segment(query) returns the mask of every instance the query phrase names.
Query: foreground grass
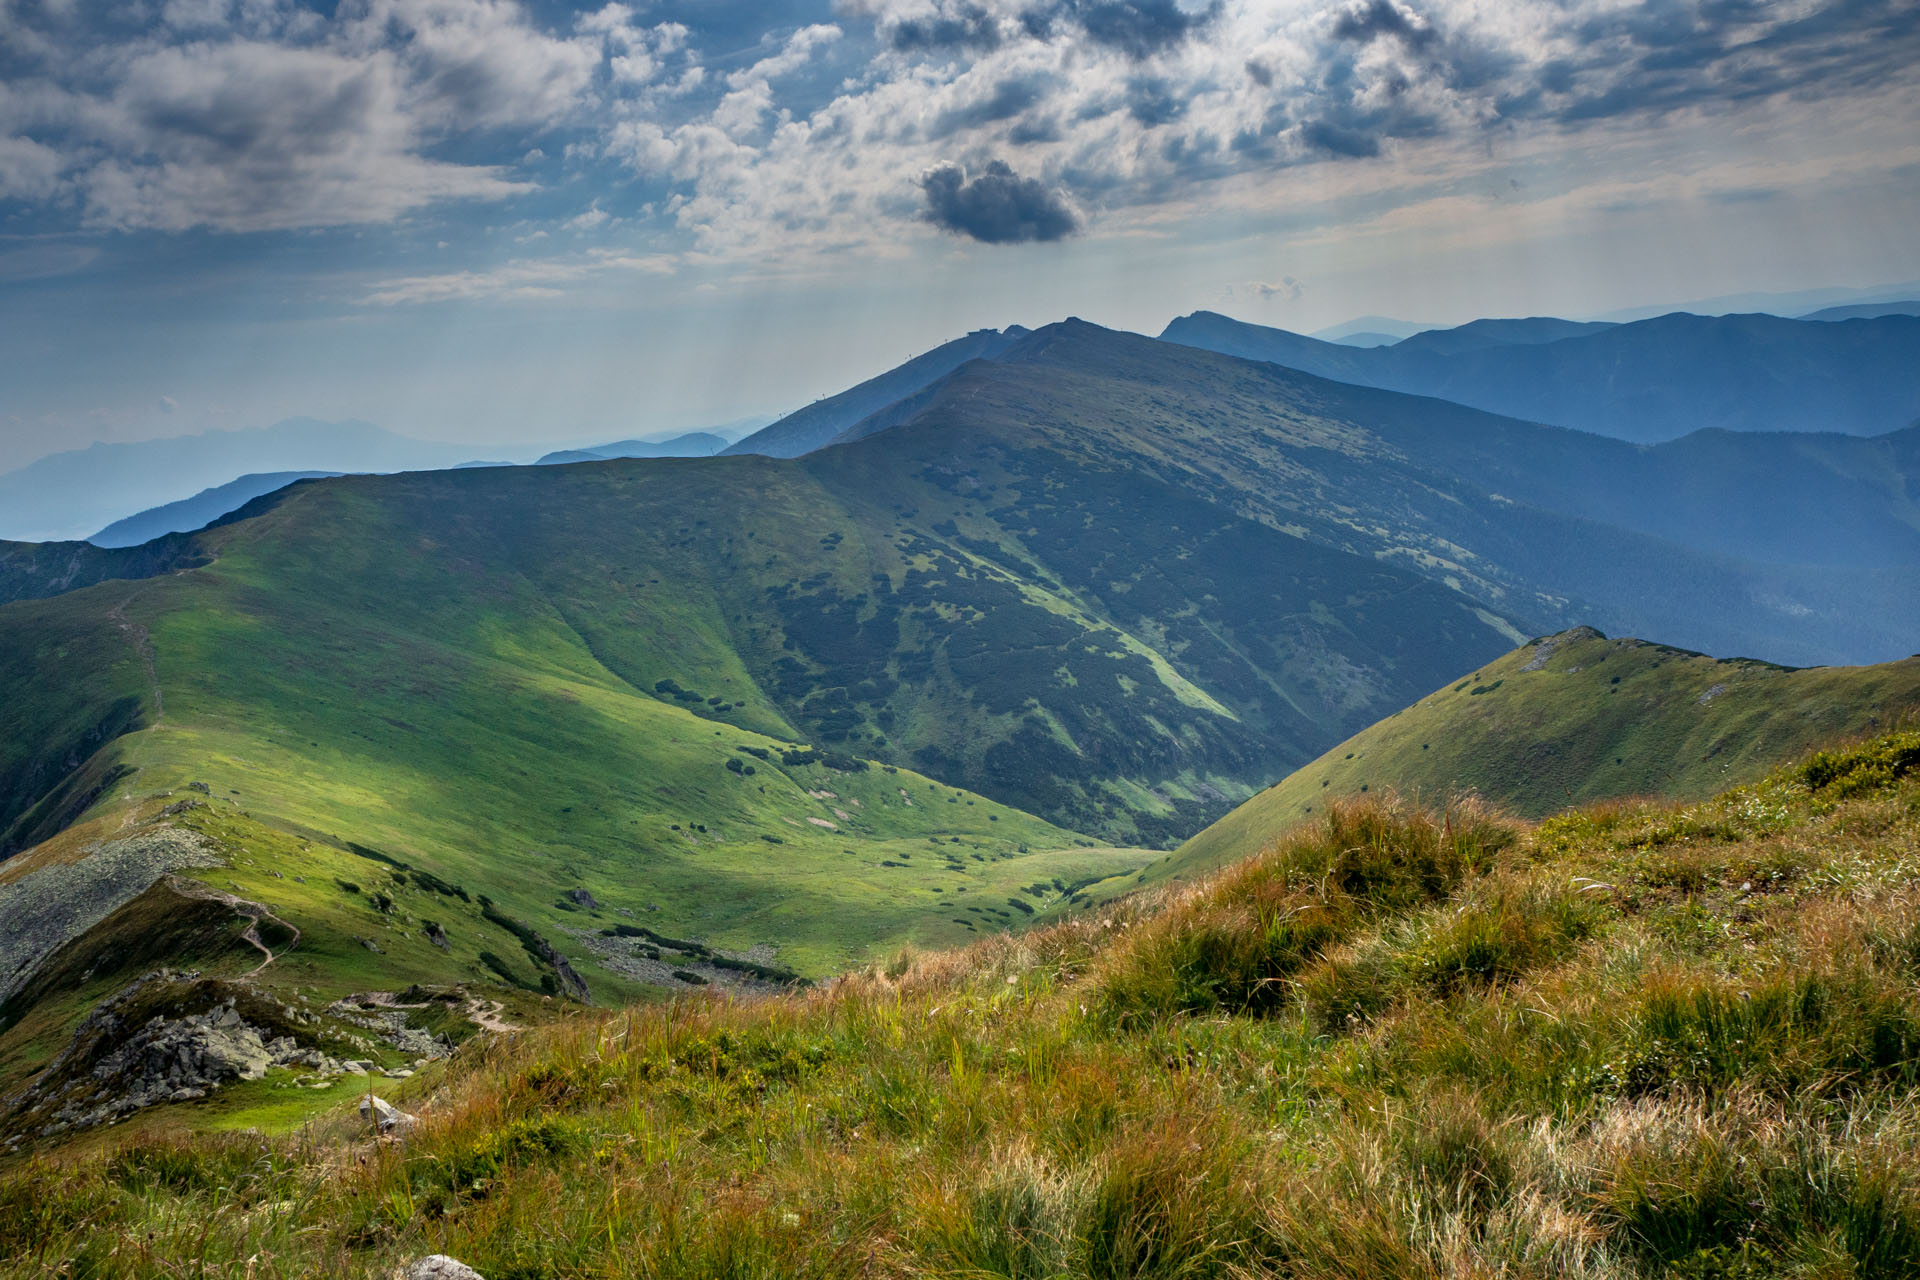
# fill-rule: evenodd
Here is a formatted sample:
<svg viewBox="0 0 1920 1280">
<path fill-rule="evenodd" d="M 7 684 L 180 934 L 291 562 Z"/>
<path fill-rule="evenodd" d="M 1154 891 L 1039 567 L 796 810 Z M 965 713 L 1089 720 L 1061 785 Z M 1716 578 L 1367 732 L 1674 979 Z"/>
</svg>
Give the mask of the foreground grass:
<svg viewBox="0 0 1920 1280">
<path fill-rule="evenodd" d="M 1697 806 L 1612 804 L 1524 828 L 1466 806 L 1430 816 L 1384 803 L 1342 807 L 1214 879 L 965 951 L 911 955 L 813 992 L 757 1001 L 686 1000 L 467 1046 L 443 1072 L 407 1082 L 423 1128 L 403 1144 L 372 1144 L 344 1118 L 291 1139 L 144 1137 L 36 1159 L 0 1174 L 0 1255 L 13 1275 L 386 1275 L 409 1256 L 445 1250 L 495 1279 L 558 1276 L 1920 1276 L 1920 852 L 1920 734 L 1835 752 Z"/>
</svg>

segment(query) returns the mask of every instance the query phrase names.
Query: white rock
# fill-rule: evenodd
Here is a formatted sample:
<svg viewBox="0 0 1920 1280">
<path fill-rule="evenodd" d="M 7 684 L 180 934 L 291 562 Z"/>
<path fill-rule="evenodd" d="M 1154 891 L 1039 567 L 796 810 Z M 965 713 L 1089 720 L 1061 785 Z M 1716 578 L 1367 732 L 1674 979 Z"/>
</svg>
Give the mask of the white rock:
<svg viewBox="0 0 1920 1280">
<path fill-rule="evenodd" d="M 419 1259 L 410 1265 L 405 1272 L 405 1280 L 485 1280 L 480 1274 L 463 1263 L 448 1256 L 435 1254 Z"/>
<path fill-rule="evenodd" d="M 399 1110 L 377 1095 L 370 1095 L 361 1099 L 359 1106 L 359 1112 L 363 1119 L 372 1119 L 381 1133 L 390 1133 L 409 1129 L 418 1123 L 417 1117 Z"/>
</svg>

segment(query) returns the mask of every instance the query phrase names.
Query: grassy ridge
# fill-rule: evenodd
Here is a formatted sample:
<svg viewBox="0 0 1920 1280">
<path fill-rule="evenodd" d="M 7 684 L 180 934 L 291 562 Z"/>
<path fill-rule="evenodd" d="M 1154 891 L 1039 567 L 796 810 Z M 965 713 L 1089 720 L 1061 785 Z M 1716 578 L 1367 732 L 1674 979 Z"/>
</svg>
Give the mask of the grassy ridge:
<svg viewBox="0 0 1920 1280">
<path fill-rule="evenodd" d="M 1722 660 L 1582 628 L 1530 643 L 1452 683 L 1329 750 L 1192 838 L 1149 878 L 1200 873 L 1252 854 L 1277 830 L 1311 817 L 1332 802 L 1385 791 L 1438 800 L 1469 790 L 1517 814 L 1538 818 L 1570 805 L 1642 794 L 1694 800 L 1756 778 L 1822 741 L 1884 726 L 1920 704 L 1920 659 L 1856 668 L 1789 669 L 1742 659 Z"/>
<path fill-rule="evenodd" d="M 430 1249 L 455 1253 L 497 1280 L 539 1276 L 1347 1276 L 1912 1276 L 1920 1273 L 1920 1173 L 1911 1162 L 1920 1072 L 1920 931 L 1911 849 L 1920 829 L 1920 737 L 1908 733 L 1829 753 L 1693 806 L 1612 803 L 1525 827 L 1470 808 L 1431 816 L 1372 803 L 1338 808 L 1217 878 L 1150 894 L 1080 920 L 942 955 L 909 955 L 811 994 L 748 1002 L 690 999 L 465 1048 L 446 1069 L 403 1086 L 426 1124 L 402 1145 L 370 1144 L 346 1118 L 292 1141 L 129 1133 L 117 1142 L 13 1167 L 0 1182 L 0 1250 L 13 1274 L 164 1275 L 375 1275 Z"/>
<path fill-rule="evenodd" d="M 1509 624 L 1448 587 L 1266 527 L 1200 495 L 1103 456 L 1096 437 L 1134 430 L 1007 419 L 955 441 L 913 428 L 799 463 L 744 457 L 350 477 L 292 486 L 179 543 L 181 572 L 114 580 L 0 607 L 0 745 L 0 845 L 21 851 L 88 820 L 94 844 L 136 833 L 178 798 L 206 794 L 208 809 L 171 820 L 228 851 L 204 883 L 269 906 L 303 931 L 301 947 L 265 977 L 321 997 L 430 981 L 560 991 L 568 977 L 541 949 L 565 954 L 596 999 L 617 1001 L 701 967 L 608 946 L 603 931 L 623 922 L 811 978 L 866 963 L 903 943 L 952 947 L 1054 909 L 1088 883 L 1137 871 L 1150 855 L 1128 845 L 1171 843 L 1327 741 L 1501 646 Z M 109 965 L 5 1034 L 0 1077 L 44 1063 L 87 1003 L 135 975 Z M 468 892 L 450 903 L 382 867 L 354 869 L 354 846 Z M 131 918 L 106 920 L 85 943 L 102 956 L 137 930 Z"/>
</svg>

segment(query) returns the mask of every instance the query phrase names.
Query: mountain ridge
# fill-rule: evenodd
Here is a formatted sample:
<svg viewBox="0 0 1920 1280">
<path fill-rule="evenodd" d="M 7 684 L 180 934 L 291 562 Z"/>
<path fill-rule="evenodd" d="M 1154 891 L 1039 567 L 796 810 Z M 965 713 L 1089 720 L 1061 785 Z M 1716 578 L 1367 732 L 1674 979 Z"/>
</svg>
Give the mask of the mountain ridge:
<svg viewBox="0 0 1920 1280">
<path fill-rule="evenodd" d="M 1467 793 L 1523 818 L 1539 819 L 1573 806 L 1653 795 L 1674 803 L 1704 799 L 1731 786 L 1746 785 L 1824 744 L 1889 731 L 1920 714 L 1920 655 L 1870 667 L 1788 668 L 1743 658 L 1716 658 L 1658 643 L 1608 636 L 1585 627 L 1531 640 L 1342 742 L 1196 835 L 1148 874 L 1153 879 L 1198 875 L 1252 854 L 1273 834 L 1366 794 L 1396 794 L 1434 805 Z"/>
<path fill-rule="evenodd" d="M 1501 343 L 1443 354 L 1402 343 L 1375 349 L 1344 347 L 1202 311 L 1172 321 L 1160 336 L 1165 340 L 1279 364 L 1342 381 L 1440 398 L 1525 420 L 1550 423 L 1644 443 L 1670 440 L 1707 426 L 1746 431 L 1832 431 L 1872 437 L 1920 420 L 1920 317 L 1891 315 L 1839 325 L 1758 314 L 1711 317 L 1674 313 L 1536 344 Z"/>
</svg>

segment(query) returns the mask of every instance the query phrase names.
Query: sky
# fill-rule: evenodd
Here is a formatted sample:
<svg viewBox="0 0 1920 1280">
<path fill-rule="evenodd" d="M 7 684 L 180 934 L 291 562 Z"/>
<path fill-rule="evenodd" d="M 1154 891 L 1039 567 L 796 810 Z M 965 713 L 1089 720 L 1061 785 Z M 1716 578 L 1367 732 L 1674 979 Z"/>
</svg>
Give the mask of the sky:
<svg viewBox="0 0 1920 1280">
<path fill-rule="evenodd" d="M 763 0 L 656 0 L 574 6 L 513 0 L 0 0 L 0 469 L 84 444 L 259 425 L 294 416 L 365 419 L 420 438 L 529 446 L 602 440 L 795 409 L 973 328 L 1041 324 L 1070 315 L 1149 333 L 1200 307 L 1306 332 L 1370 313 L 1439 325 L 1487 315 L 1590 314 L 1743 292 L 1875 287 L 1920 276 L 1920 0 Z"/>
</svg>

